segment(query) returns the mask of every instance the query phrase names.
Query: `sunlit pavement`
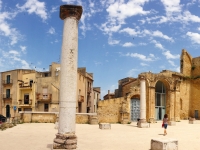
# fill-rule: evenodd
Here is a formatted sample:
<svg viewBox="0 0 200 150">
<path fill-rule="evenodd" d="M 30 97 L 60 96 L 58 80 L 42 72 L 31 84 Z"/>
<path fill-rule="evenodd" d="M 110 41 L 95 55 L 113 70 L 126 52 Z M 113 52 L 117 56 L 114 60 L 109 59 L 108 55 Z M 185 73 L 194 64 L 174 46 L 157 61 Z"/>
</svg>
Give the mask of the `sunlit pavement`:
<svg viewBox="0 0 200 150">
<path fill-rule="evenodd" d="M 176 126 L 168 126 L 168 132 L 167 136 L 163 136 L 163 129 L 161 126 L 162 123 L 160 121 L 154 124 L 149 124 L 150 128 L 136 128 L 136 122 L 129 124 L 111 124 L 111 130 L 101 130 L 98 125 L 80 124 L 76 124 L 76 134 L 78 138 L 78 146 L 77 150 L 150 150 L 150 142 L 152 138 L 173 138 L 178 140 L 178 149 L 183 150 L 200 150 L 200 124 L 189 124 L 187 119 L 180 122 L 176 122 Z M 0 131 L 0 150 L 49 150 L 52 148 L 53 140 L 58 130 L 54 128 L 56 124 L 48 123 L 26 123 L 22 124 L 19 124 L 15 127 Z"/>
</svg>

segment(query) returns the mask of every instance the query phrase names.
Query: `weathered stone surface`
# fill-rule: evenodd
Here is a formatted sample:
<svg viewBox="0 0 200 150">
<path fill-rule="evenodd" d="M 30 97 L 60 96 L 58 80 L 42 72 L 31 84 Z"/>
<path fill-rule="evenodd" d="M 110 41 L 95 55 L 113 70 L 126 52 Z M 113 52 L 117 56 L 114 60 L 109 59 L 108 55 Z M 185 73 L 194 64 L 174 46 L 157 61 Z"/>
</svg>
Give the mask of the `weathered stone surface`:
<svg viewBox="0 0 200 150">
<path fill-rule="evenodd" d="M 76 144 L 73 144 L 69 145 L 65 145 L 65 148 L 70 149 L 76 149 L 77 147 L 77 145 Z"/>
<path fill-rule="evenodd" d="M 65 142 L 66 141 L 62 139 L 58 139 L 56 138 L 55 137 L 54 142 L 60 144 L 64 144 Z"/>
<path fill-rule="evenodd" d="M 63 144 L 53 143 L 53 149 L 63 149 L 64 147 L 64 145 Z"/>
<path fill-rule="evenodd" d="M 111 124 L 109 123 L 100 123 L 99 126 L 100 129 L 111 129 Z"/>
<path fill-rule="evenodd" d="M 78 137 L 74 134 L 65 134 L 63 136 L 66 138 L 68 138 L 72 139 L 73 138 L 74 139 Z"/>
<path fill-rule="evenodd" d="M 72 140 L 73 139 L 68 139 L 65 143 L 68 145 L 73 144 L 77 144 L 77 140 L 76 139 Z"/>
<path fill-rule="evenodd" d="M 169 138 L 154 138 L 156 139 L 151 139 L 151 150 L 178 150 L 178 140 Z"/>
</svg>

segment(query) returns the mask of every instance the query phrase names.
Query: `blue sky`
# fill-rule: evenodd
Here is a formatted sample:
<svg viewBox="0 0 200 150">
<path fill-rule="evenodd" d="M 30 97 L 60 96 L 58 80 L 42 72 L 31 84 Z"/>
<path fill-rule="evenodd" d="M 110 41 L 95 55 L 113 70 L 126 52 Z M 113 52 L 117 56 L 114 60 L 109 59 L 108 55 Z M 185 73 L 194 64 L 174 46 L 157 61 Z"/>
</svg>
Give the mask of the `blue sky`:
<svg viewBox="0 0 200 150">
<path fill-rule="evenodd" d="M 15 69 L 35 69 L 39 71 L 48 70 L 49 66 L 52 62 L 60 62 L 60 58 L 62 39 L 63 22 L 59 17 L 59 9 L 60 5 L 70 4 L 83 5 L 83 13 L 79 25 L 79 30 L 78 67 L 86 67 L 88 72 L 94 73 L 94 86 L 101 87 L 102 96 L 106 94 L 109 89 L 112 93 L 118 86 L 118 80 L 127 77 L 137 77 L 139 73 L 149 71 L 156 73 L 166 69 L 179 72 L 180 64 L 179 66 L 181 50 L 184 48 L 194 57 L 199 56 L 200 40 L 200 0 L 108 0 L 29 0 L 0 0 L 0 72 Z"/>
</svg>

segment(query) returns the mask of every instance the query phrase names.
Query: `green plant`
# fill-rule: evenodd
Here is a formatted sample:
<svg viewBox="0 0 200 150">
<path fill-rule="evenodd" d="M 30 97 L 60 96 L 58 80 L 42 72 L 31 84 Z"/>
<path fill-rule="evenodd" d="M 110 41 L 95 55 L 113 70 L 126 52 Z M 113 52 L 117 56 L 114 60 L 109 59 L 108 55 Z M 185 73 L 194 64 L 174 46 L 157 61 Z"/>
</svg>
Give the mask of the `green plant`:
<svg viewBox="0 0 200 150">
<path fill-rule="evenodd" d="M 131 122 L 126 123 L 129 124 L 131 124 Z"/>
</svg>

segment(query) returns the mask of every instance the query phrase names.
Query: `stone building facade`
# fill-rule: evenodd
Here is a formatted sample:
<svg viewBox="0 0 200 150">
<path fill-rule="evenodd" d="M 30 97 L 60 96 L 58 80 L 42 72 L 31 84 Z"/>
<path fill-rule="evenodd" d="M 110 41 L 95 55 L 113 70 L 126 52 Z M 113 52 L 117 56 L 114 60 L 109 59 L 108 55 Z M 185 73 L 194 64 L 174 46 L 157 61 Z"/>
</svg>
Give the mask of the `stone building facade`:
<svg viewBox="0 0 200 150">
<path fill-rule="evenodd" d="M 59 99 L 60 77 L 60 64 L 53 62 L 49 67 L 49 71 L 42 72 L 38 72 L 34 70 L 24 69 L 19 69 L 1 72 L 0 97 L 0 113 L 8 118 L 11 117 L 15 117 L 15 118 L 20 116 L 19 111 L 46 112 L 59 112 Z M 77 89 L 76 112 L 79 113 L 92 113 L 96 111 L 96 98 L 94 101 L 93 82 L 93 74 L 86 72 L 86 68 L 77 68 Z M 100 91 L 97 92 L 100 94 Z"/>
<path fill-rule="evenodd" d="M 154 122 L 156 120 L 162 120 L 164 114 L 168 114 L 170 121 L 179 121 L 182 119 L 187 119 L 190 117 L 200 119 L 199 113 L 200 109 L 200 99 L 199 101 L 200 93 L 200 57 L 193 58 L 186 50 L 182 50 L 180 61 L 180 73 L 168 70 L 164 70 L 159 73 L 145 72 L 138 75 L 138 78 L 127 78 L 119 80 L 119 88 L 115 90 L 115 98 L 109 99 L 99 102 L 99 106 L 104 106 L 104 109 L 111 106 L 105 106 L 105 101 L 110 101 L 117 106 L 118 110 L 117 112 L 120 116 L 118 122 L 125 122 L 136 121 L 140 116 L 140 100 L 141 96 L 140 81 L 140 77 L 143 77 L 145 79 L 146 97 L 146 121 Z M 106 121 L 106 117 L 104 113 L 105 118 L 101 117 L 102 121 Z M 102 114 L 102 110 L 100 108 L 97 113 Z M 115 99 L 119 99 L 115 102 Z M 122 98 L 119 100 L 120 96 Z M 108 110 L 111 112 L 113 110 Z"/>
</svg>

